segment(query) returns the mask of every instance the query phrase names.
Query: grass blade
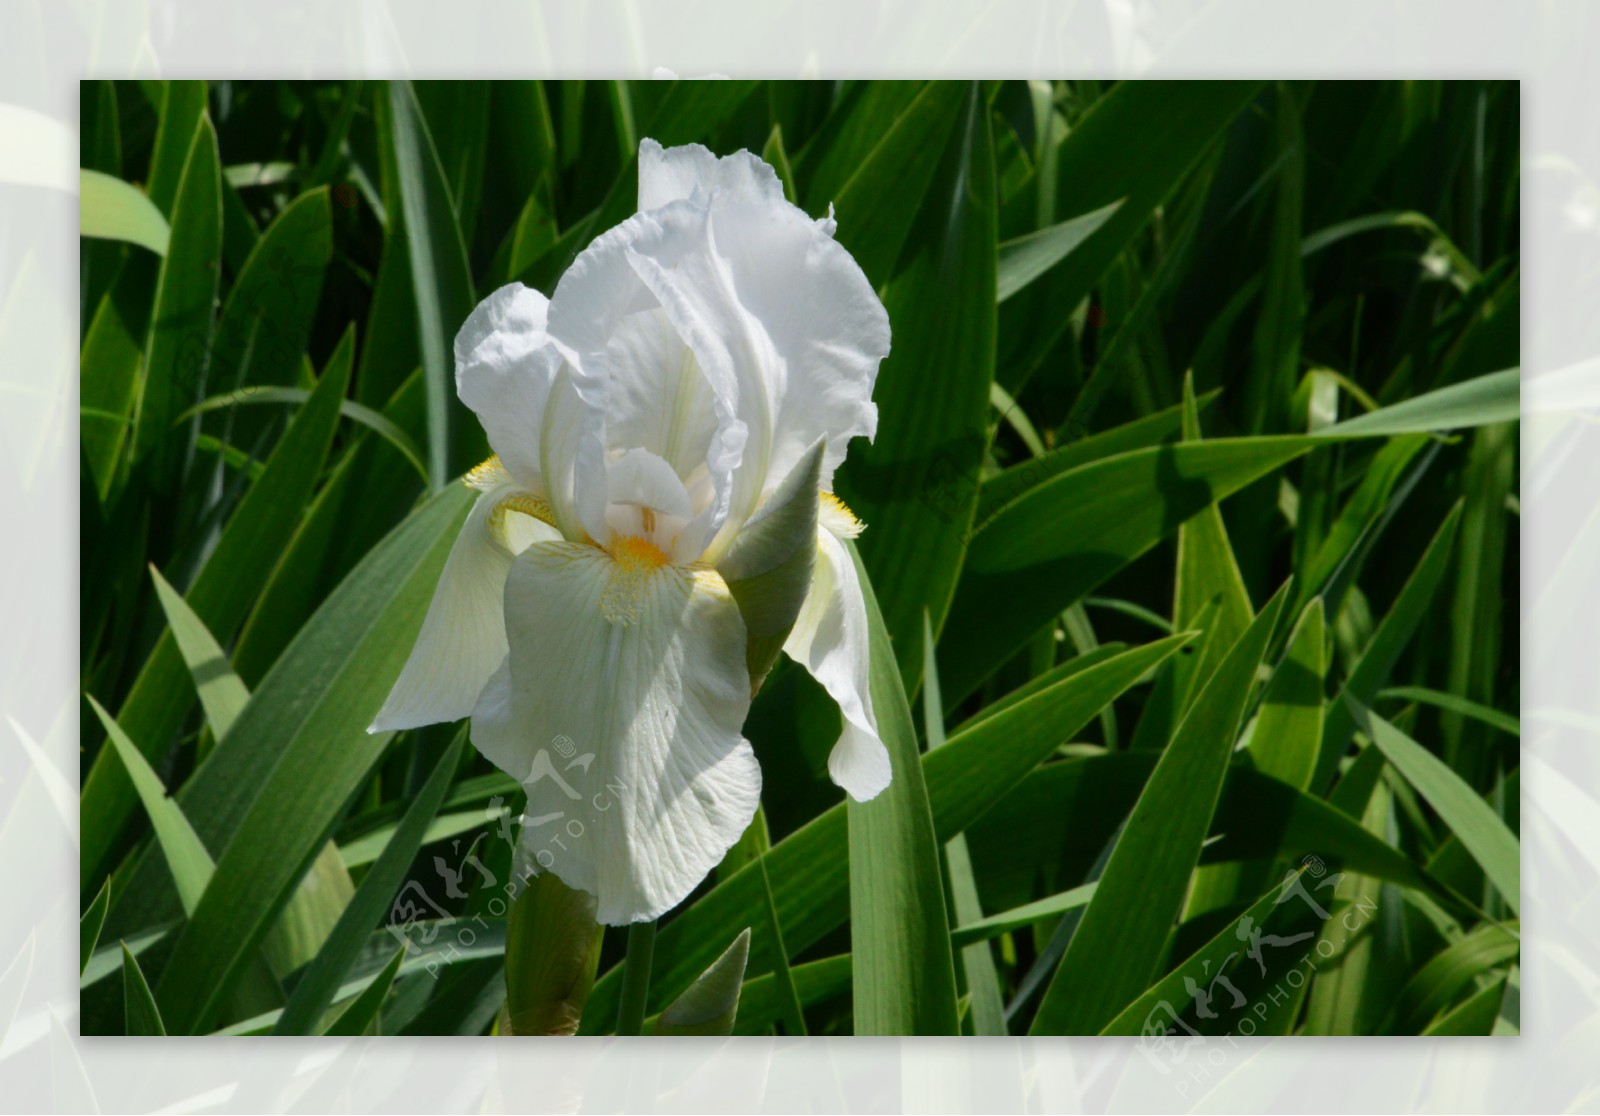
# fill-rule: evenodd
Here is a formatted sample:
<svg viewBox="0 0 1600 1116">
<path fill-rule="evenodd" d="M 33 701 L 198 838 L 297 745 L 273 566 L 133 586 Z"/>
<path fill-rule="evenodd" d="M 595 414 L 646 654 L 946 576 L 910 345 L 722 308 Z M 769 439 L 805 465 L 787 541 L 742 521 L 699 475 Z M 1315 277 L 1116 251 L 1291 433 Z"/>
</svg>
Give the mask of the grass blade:
<svg viewBox="0 0 1600 1116">
<path fill-rule="evenodd" d="M 159 777 L 151 768 L 139 750 L 108 712 L 90 695 L 85 696 L 107 732 L 112 747 L 126 769 L 134 787 L 150 819 L 163 855 L 176 886 L 185 914 L 191 915 L 198 906 L 213 876 L 214 866 L 212 858 L 176 801 L 169 797 Z"/>
<path fill-rule="evenodd" d="M 159 256 L 166 256 L 170 233 L 166 219 L 150 199 L 136 188 L 111 175 L 94 170 L 80 169 L 80 236 L 126 241 L 148 249 Z"/>
<path fill-rule="evenodd" d="M 1106 223 L 1122 205 L 1122 198 L 1095 210 L 1022 236 L 998 244 L 997 302 L 1004 302 L 1064 259 Z"/>
<path fill-rule="evenodd" d="M 1472 856 L 1513 911 L 1520 907 L 1520 848 L 1518 840 L 1495 811 L 1443 761 L 1348 694 L 1344 697 L 1357 728 L 1366 733 L 1398 772 L 1422 795 Z"/>
<path fill-rule="evenodd" d="M 475 303 L 463 237 L 439 157 L 410 83 L 398 80 L 387 84 L 390 136 L 394 151 L 415 304 L 418 339 L 428 404 L 428 474 L 432 491 L 442 490 L 462 447 L 452 445 L 451 409 L 453 394 L 450 352 L 454 331 L 466 320 Z"/>
<path fill-rule="evenodd" d="M 152 564 L 150 571 L 162 607 L 168 619 L 169 628 L 192 677 L 214 739 L 225 736 L 249 699 L 249 692 L 232 667 L 226 654 L 198 616 Z"/>
<path fill-rule="evenodd" d="M 1473 718 L 1515 737 L 1520 737 L 1520 721 L 1517 717 L 1455 695 L 1423 687 L 1410 686 L 1388 687 L 1377 694 L 1377 698 L 1414 702 L 1431 705 Z"/>
<path fill-rule="evenodd" d="M 942 626 L 959 571 L 978 490 L 975 481 L 985 447 L 996 330 L 994 246 L 997 204 L 989 118 L 980 88 L 974 82 L 957 110 L 958 124 L 935 174 L 912 238 L 920 250 L 884 290 L 884 302 L 894 327 L 893 349 L 882 365 L 873 395 L 881 418 L 872 445 L 857 445 L 837 476 L 838 491 L 870 527 L 858 545 L 867 568 L 876 574 L 880 607 L 908 695 L 915 695 L 922 670 L 922 615 L 929 611 L 936 632 Z M 849 219 L 841 210 L 841 233 Z"/>
<path fill-rule="evenodd" d="M 1323 428 L 1317 435 L 1325 437 L 1344 437 L 1438 432 L 1515 421 L 1520 417 L 1520 368 L 1511 368 L 1445 387 L 1352 419 Z"/>
<path fill-rule="evenodd" d="M 1088 883 L 1063 892 L 990 917 L 963 924 L 952 930 L 952 944 L 965 950 L 975 943 L 982 943 L 991 939 L 1086 906 L 1093 896 L 1098 883 Z"/>
<path fill-rule="evenodd" d="M 977 939 L 962 947 L 962 961 L 967 987 L 974 1033 L 978 1035 L 1004 1035 L 1008 1033 L 1000 984 L 992 953 L 983 939 Z M 960 923 L 971 924 L 983 921 L 981 902 L 964 833 L 958 834 L 945 843 L 945 857 L 949 880 L 952 916 Z M 930 752 L 945 744 L 944 713 L 938 682 L 931 621 L 924 612 L 924 639 L 925 657 L 923 697 L 923 714 L 927 747 Z"/>
<path fill-rule="evenodd" d="M 125 1034 L 132 1036 L 166 1036 L 166 1031 L 149 986 L 133 954 L 125 944 L 121 945 L 125 1018 Z"/>
<path fill-rule="evenodd" d="M 312 397 L 275 447 L 261 481 L 252 486 L 225 529 L 217 546 L 185 596 L 192 611 L 208 628 L 226 639 L 244 616 L 298 522 L 303 505 L 313 490 L 337 425 L 339 407 L 348 380 L 352 348 L 340 346 Z M 176 735 L 195 698 L 176 641 L 167 635 L 158 640 L 119 711 L 118 720 L 130 737 L 152 750 L 145 755 L 150 759 Z M 108 751 L 101 750 L 88 773 L 82 796 L 82 870 L 85 881 L 99 880 L 109 871 L 116 843 L 137 802 L 132 785 Z"/>
<path fill-rule="evenodd" d="M 377 976 L 321 1034 L 327 1036 L 354 1036 L 368 1033 L 373 1024 L 407 954 L 406 946 L 401 946 Z"/>
<path fill-rule="evenodd" d="M 1042 626 L 1198 512 L 1307 450 L 1312 442 L 1304 436 L 1245 439 L 1220 439 L 1143 449 L 1092 462 L 1053 476 L 1016 497 L 973 535 L 942 639 L 941 676 L 949 703 L 967 695 Z"/>
<path fill-rule="evenodd" d="M 95 950 L 104 921 L 109 903 L 110 881 L 107 880 L 80 919 L 80 978 L 86 968 Z"/>
<path fill-rule="evenodd" d="M 1356 728 L 1350 699 L 1361 705 L 1371 702 L 1424 618 L 1432 600 L 1447 571 L 1461 511 L 1459 502 L 1445 519 L 1371 640 L 1341 690 L 1342 698 L 1327 709 L 1311 790 L 1322 791 L 1332 778 Z"/>
<path fill-rule="evenodd" d="M 872 704 L 893 768 L 893 782 L 871 802 L 848 801 L 849 883 L 855 1030 L 856 1035 L 954 1035 L 959 1033 L 954 973 L 938 847 L 911 716 L 886 628 L 862 561 L 852 552 L 865 597 L 870 637 Z"/>
<path fill-rule="evenodd" d="M 240 965 L 261 938 L 324 842 L 337 814 L 380 755 L 390 736 L 365 732 L 413 643 L 416 629 L 472 495 L 464 486 L 453 486 L 414 513 L 365 559 L 305 626 L 262 683 L 233 730 L 185 789 L 185 804 L 197 826 L 223 846 L 213 887 L 180 934 L 157 989 L 170 1027 L 185 1034 L 208 1030 Z"/>
<path fill-rule="evenodd" d="M 1259 772 L 1302 790 L 1310 788 L 1322 735 L 1325 705 L 1323 691 L 1327 663 L 1322 599 L 1316 598 L 1306 607 L 1290 640 L 1288 655 L 1270 679 L 1247 747 Z"/>
<path fill-rule="evenodd" d="M 1031 1027 L 1032 1034 L 1082 1034 L 1096 1033 L 1148 985 L 1182 903 L 1221 790 L 1247 696 L 1284 602 L 1287 586 L 1272 599 L 1234 645 L 1205 686 L 1158 761 L 1138 801 Z"/>
</svg>

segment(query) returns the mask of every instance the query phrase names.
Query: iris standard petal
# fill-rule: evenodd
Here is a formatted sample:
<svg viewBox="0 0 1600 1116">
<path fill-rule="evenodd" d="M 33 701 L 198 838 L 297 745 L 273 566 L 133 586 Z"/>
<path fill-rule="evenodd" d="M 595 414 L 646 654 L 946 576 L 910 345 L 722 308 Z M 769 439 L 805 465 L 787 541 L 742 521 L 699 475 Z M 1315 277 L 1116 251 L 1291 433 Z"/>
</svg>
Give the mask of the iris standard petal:
<svg viewBox="0 0 1600 1116">
<path fill-rule="evenodd" d="M 498 457 L 518 484 L 548 500 L 563 533 L 573 538 L 603 522 L 604 494 L 602 423 L 598 389 L 575 374 L 546 330 L 549 305 L 542 294 L 517 282 L 499 288 L 480 303 L 456 336 L 455 350 L 457 394 L 478 416 Z"/>
<path fill-rule="evenodd" d="M 715 572 L 672 566 L 660 551 L 639 540 L 623 540 L 613 557 L 590 547 L 561 542 L 533 545 L 517 558 L 505 586 L 505 613 L 511 653 L 486 689 L 473 718 L 473 742 L 488 758 L 527 786 L 523 857 L 597 897 L 599 921 L 616 925 L 655 918 L 683 900 L 742 834 L 758 807 L 760 770 L 740 730 L 750 702 L 741 614 Z"/>
<path fill-rule="evenodd" d="M 746 150 L 719 158 L 702 145 L 694 144 L 665 149 L 656 141 L 646 138 L 641 141 L 638 156 L 638 210 L 642 212 L 659 208 L 673 201 L 694 199 L 709 200 L 715 192 L 725 200 L 784 201 L 783 187 L 772 167 Z"/>
<path fill-rule="evenodd" d="M 844 718 L 843 731 L 827 760 L 831 778 L 857 801 L 870 800 L 890 784 L 892 776 L 888 752 L 879 735 L 870 692 L 869 640 L 865 601 L 854 562 L 842 542 L 824 526 L 819 526 L 817 557 L 810 590 L 784 647 L 785 653 L 805 667 L 837 703 Z M 837 510 L 824 518 L 824 522 L 837 517 Z"/>
<path fill-rule="evenodd" d="M 647 448 L 670 462 L 692 492 L 705 489 L 679 551 L 694 559 L 727 518 L 733 470 L 742 458 L 748 432 L 727 398 L 705 375 L 704 366 L 630 262 L 629 244 L 644 235 L 670 235 L 694 223 L 695 208 L 682 201 L 650 213 L 637 214 L 592 242 L 565 273 L 549 305 L 549 334 L 577 372 L 575 381 L 605 416 L 603 443 L 613 449 Z M 672 336 L 650 335 L 664 328 Z"/>
<path fill-rule="evenodd" d="M 655 227 L 645 227 L 629 246 L 630 259 L 702 366 L 726 407 L 748 427 L 747 443 L 734 477 L 728 516 L 707 554 L 713 563 L 760 502 L 819 438 L 827 443 L 822 475 L 828 482 L 854 436 L 875 434 L 877 415 L 870 398 L 879 363 L 889 350 L 890 329 L 886 313 L 854 259 L 801 211 L 785 202 L 763 201 L 698 208 L 682 201 L 655 212 Z"/>
</svg>

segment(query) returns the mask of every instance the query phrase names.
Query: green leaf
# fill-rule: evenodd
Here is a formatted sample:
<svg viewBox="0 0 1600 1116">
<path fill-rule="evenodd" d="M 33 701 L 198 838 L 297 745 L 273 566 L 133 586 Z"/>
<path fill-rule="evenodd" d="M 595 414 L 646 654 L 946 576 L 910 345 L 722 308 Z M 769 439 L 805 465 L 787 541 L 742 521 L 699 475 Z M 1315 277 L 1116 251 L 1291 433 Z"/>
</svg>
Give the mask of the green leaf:
<svg viewBox="0 0 1600 1116">
<path fill-rule="evenodd" d="M 1437 432 L 1516 421 L 1520 416 L 1520 368 L 1511 368 L 1445 387 L 1322 429 L 1317 434 L 1324 437 L 1363 436 Z"/>
<path fill-rule="evenodd" d="M 1326 615 L 1337 617 L 1345 595 L 1375 543 L 1428 468 L 1435 455 L 1430 451 L 1416 461 L 1427 440 L 1421 435 L 1399 437 L 1383 445 L 1364 470 L 1359 485 L 1326 532 L 1309 563 L 1302 564 L 1298 602 L 1301 607 L 1314 596 L 1324 597 Z M 1309 461 L 1313 464 L 1331 451 L 1325 448 L 1314 450 Z"/>
<path fill-rule="evenodd" d="M 1257 926 L 1266 924 L 1285 897 L 1286 887 L 1276 884 L 1190 956 L 1145 990 L 1100 1029 L 1099 1034 L 1111 1036 L 1134 1036 L 1147 1034 L 1146 1025 L 1161 1017 L 1157 1014 L 1164 1006 L 1187 1005 L 1194 999 L 1184 983 L 1186 977 L 1206 988 L 1206 982 L 1226 973 L 1229 962 L 1240 958 L 1240 941 L 1250 935 L 1238 933 L 1248 923 Z M 1165 1027 L 1173 1024 L 1170 1018 L 1160 1020 Z M 1291 874 L 1291 879 L 1300 878 L 1299 874 Z"/>
<path fill-rule="evenodd" d="M 1389 1034 L 1417 1034 L 1485 974 L 1516 959 L 1520 952 L 1519 924 L 1513 923 L 1507 926 L 1488 924 L 1481 925 L 1430 959 L 1399 991 L 1382 1031 Z"/>
<path fill-rule="evenodd" d="M 437 811 L 456 771 L 466 737 L 465 729 L 460 730 L 411 804 L 317 954 L 305 968 L 272 1032 L 276 1034 L 308 1034 L 336 995 L 349 970 L 402 884 L 423 840 L 425 830 Z M 475 816 L 481 825 L 481 811 Z"/>
<path fill-rule="evenodd" d="M 1241 635 L 1207 682 L 1165 749 L 1139 798 L 1031 1026 L 1031 1034 L 1082 1034 L 1096 1033 L 1149 984 L 1182 904 L 1223 784 L 1245 703 L 1285 599 L 1285 586 Z"/>
<path fill-rule="evenodd" d="M 803 184 L 804 209 L 822 217 L 832 203 L 839 226 L 837 238 L 860 265 L 874 287 L 881 288 L 892 276 L 906 243 L 914 241 L 913 224 L 926 197 L 940 189 L 934 184 L 951 129 L 966 116 L 969 130 L 972 90 L 959 82 L 934 81 L 918 87 L 910 83 L 874 83 L 864 87 L 835 124 L 835 132 L 816 149 L 807 148 L 798 167 Z"/>
<path fill-rule="evenodd" d="M 299 970 L 316 956 L 354 895 L 355 885 L 332 840 L 325 842 L 310 867 L 298 882 L 286 906 L 263 941 L 261 952 L 271 972 L 280 979 Z"/>
<path fill-rule="evenodd" d="M 337 349 L 315 392 L 274 449 L 262 478 L 245 496 L 185 597 L 196 618 L 226 640 L 245 614 L 299 520 L 301 509 L 314 487 L 336 426 L 351 363 L 354 339 Z M 146 758 L 159 756 L 178 732 L 195 696 L 175 640 L 162 636 L 136 678 L 117 718 L 129 735 L 147 749 Z M 134 790 L 120 766 L 104 751 L 97 755 L 87 777 L 82 796 L 81 863 L 85 879 L 99 879 L 110 870 L 109 858 L 135 805 Z"/>
<path fill-rule="evenodd" d="M 967 987 L 974 1035 L 1004 1035 L 1008 1033 L 999 979 L 992 954 L 982 938 L 962 946 L 962 963 Z M 945 859 L 949 880 L 952 917 L 963 924 L 979 923 L 984 919 L 965 834 L 958 834 L 945 843 Z M 930 752 L 946 743 L 943 705 L 938 682 L 931 621 L 924 613 L 924 652 L 923 718 L 927 747 Z M 952 945 L 958 932 L 952 932 Z"/>
<path fill-rule="evenodd" d="M 1115 698 L 1188 641 L 1187 635 L 1172 637 L 1064 672 L 1050 685 L 1004 711 L 960 727 L 941 748 L 923 758 L 923 770 L 937 837 L 943 841 L 961 832 Z M 849 918 L 849 886 L 837 867 L 849 855 L 845 805 L 836 805 L 773 847 L 766 858 L 787 946 L 798 954 Z M 758 918 L 763 896 L 760 874 L 751 865 L 728 878 L 660 929 L 652 977 L 657 1003 L 688 984 L 714 957 L 714 944 Z M 616 1015 L 621 971 L 619 965 L 597 982 L 581 1033 L 596 1033 Z"/>
<path fill-rule="evenodd" d="M 1321 598 L 1315 599 L 1306 607 L 1290 640 L 1288 654 L 1270 679 L 1247 747 L 1258 771 L 1304 791 L 1310 788 L 1322 735 L 1325 705 L 1323 691 L 1326 668 L 1324 622 Z"/>
<path fill-rule="evenodd" d="M 1031 894 L 1041 867 L 1061 865 L 1055 880 L 1078 879 L 1090 858 L 1110 839 L 1135 805 L 1161 754 L 1147 751 L 1100 754 L 1041 767 L 1005 796 L 967 836 L 987 894 L 1011 896 Z M 1342 809 L 1236 762 L 1229 766 L 1200 863 L 1294 860 L 1312 851 L 1324 860 L 1402 886 L 1446 898 L 1446 890 L 1406 855 L 1367 830 Z"/>
<path fill-rule="evenodd" d="M 1024 297 L 1007 302 L 1007 325 L 1049 313 L 1053 328 L 1027 330 L 1035 339 L 1030 349 L 1043 355 L 1067 329 L 1068 315 L 1062 310 L 1077 306 L 1201 158 L 1258 94 L 1260 82 L 1124 81 L 1099 98 L 1061 144 L 1056 154 L 1057 214 L 1087 213 L 1121 200 L 1118 210 L 1076 250 L 1037 281 Z M 1074 403 L 1069 421 L 1084 426 L 1115 377 L 1099 366 Z"/>
<path fill-rule="evenodd" d="M 165 1036 L 166 1032 L 161 1016 L 150 989 L 134 955 L 126 945 L 122 944 L 123 991 L 125 1012 L 125 1034 L 132 1036 Z"/>
<path fill-rule="evenodd" d="M 994 516 L 1023 494 L 1054 476 L 1098 460 L 1176 440 L 1182 429 L 1183 407 L 1179 405 L 1093 435 L 1082 437 L 1050 450 L 1043 455 L 1014 465 L 984 480 L 981 485 L 978 508 L 973 520 L 973 533 L 983 530 Z M 1197 398 L 1197 408 L 1203 410 L 1218 397 L 1220 391 L 1211 391 Z"/>
<path fill-rule="evenodd" d="M 184 804 L 198 828 L 222 848 L 213 885 L 178 939 L 158 989 L 169 1025 L 184 1034 L 208 1030 L 242 961 L 257 944 L 324 842 L 337 814 L 382 753 L 390 735 L 365 732 L 403 663 L 473 494 L 455 484 L 423 506 L 374 549 L 315 614 L 265 678 L 233 730 L 185 788 Z"/>
<path fill-rule="evenodd" d="M 215 391 L 232 392 L 249 385 L 293 385 L 323 291 L 325 274 L 332 255 L 332 225 L 328 191 L 320 187 L 296 197 L 259 236 L 229 291 L 218 320 L 208 381 Z M 234 439 L 248 446 L 253 440 L 246 435 Z"/>
<path fill-rule="evenodd" d="M 200 618 L 152 565 L 150 573 L 171 632 L 194 681 L 198 696 L 214 738 L 219 739 L 225 736 L 249 699 L 249 692 L 232 668 L 227 656 Z"/>
<path fill-rule="evenodd" d="M 1205 679 L 1250 623 L 1255 615 L 1219 508 L 1214 502 L 1178 527 L 1176 584 L 1174 593 L 1173 622 L 1176 630 L 1199 629 L 1198 621 L 1203 610 L 1213 608 L 1206 626 L 1209 641 L 1206 654 L 1193 656 L 1185 663 L 1175 663 L 1173 667 L 1186 666 L 1198 681 Z M 1184 441 L 1201 441 L 1197 404 L 1193 392 L 1192 376 L 1184 376 Z M 1180 705 L 1177 712 L 1180 716 L 1185 707 Z"/>
<path fill-rule="evenodd" d="M 767 1035 L 774 1024 L 784 1019 L 787 1012 L 786 995 L 775 981 L 774 975 L 769 973 L 746 980 L 741 991 L 734 1033 L 741 1035 Z M 808 1007 L 844 996 L 849 991 L 852 980 L 850 958 L 847 954 L 796 965 L 793 971 L 793 980 L 799 1002 Z"/>
<path fill-rule="evenodd" d="M 1422 1036 L 1489 1036 L 1492 1032 L 1506 998 L 1508 978 L 1503 977 L 1484 987 L 1467 1001 L 1436 1019 L 1422 1031 Z"/>
<path fill-rule="evenodd" d="M 170 232 L 166 219 L 150 199 L 136 188 L 111 175 L 88 169 L 80 169 L 80 235 L 124 241 L 146 248 L 160 256 L 166 256 Z"/>
<path fill-rule="evenodd" d="M 742 981 L 748 959 L 750 932 L 746 927 L 708 969 L 664 1010 L 655 1024 L 654 1034 L 668 1036 L 701 1035 L 727 1035 L 732 1033 L 739 1002 Z"/>
<path fill-rule="evenodd" d="M 382 413 L 351 400 L 341 400 L 339 409 L 342 416 L 371 430 L 394 446 L 425 481 L 428 477 L 427 466 L 413 440 L 399 425 Z M 190 408 L 180 418 L 242 405 L 260 404 L 297 405 L 305 403 L 313 392 L 297 387 L 267 387 L 245 388 L 210 397 Z"/>
<path fill-rule="evenodd" d="M 175 883 L 185 914 L 192 915 L 206 891 L 214 873 L 214 865 L 211 857 L 177 802 L 168 796 L 164 786 L 138 749 L 108 712 L 90 695 L 85 696 L 105 728 L 115 753 L 125 767 L 149 817 L 164 858 Z"/>
<path fill-rule="evenodd" d="M 171 243 L 160 269 L 134 412 L 132 463 L 148 461 L 153 485 L 160 492 L 176 477 L 187 443 L 172 427 L 173 419 L 203 386 L 211 340 L 222 248 L 221 180 L 215 133 L 209 120 L 202 116 L 194 132 L 171 215 Z"/>
<path fill-rule="evenodd" d="M 143 356 L 143 344 L 149 323 L 150 301 L 156 266 L 154 258 L 128 260 L 111 289 L 105 293 L 95 308 L 82 347 L 80 359 L 80 445 L 97 494 L 103 502 L 109 498 L 119 478 L 122 456 L 131 442 L 132 415 Z"/>
<path fill-rule="evenodd" d="M 1461 511 L 1459 502 L 1449 513 L 1370 641 L 1342 688 L 1341 698 L 1327 709 L 1317 763 L 1310 788 L 1315 792 L 1324 789 L 1335 773 L 1356 726 L 1350 699 L 1362 705 L 1373 701 L 1405 647 L 1425 617 L 1433 597 L 1447 571 Z"/>
<path fill-rule="evenodd" d="M 1263 297 L 1251 342 L 1251 371 L 1244 385 L 1245 426 L 1251 434 L 1289 430 L 1289 406 L 1299 374 L 1301 341 L 1305 314 L 1303 269 L 1300 247 L 1307 158 L 1300 118 L 1301 109 L 1290 83 L 1282 81 L 1275 83 L 1270 101 L 1272 108 L 1276 177 L 1269 251 L 1264 278 Z M 1272 491 L 1262 490 L 1258 502 L 1264 511 L 1270 512 Z"/>
<path fill-rule="evenodd" d="M 1423 687 L 1409 686 L 1392 687 L 1379 691 L 1377 698 L 1406 701 L 1430 705 L 1479 720 L 1512 736 L 1520 737 L 1520 720 L 1514 716 L 1458 696 Z"/>
<path fill-rule="evenodd" d="M 1098 882 L 1091 882 L 989 917 L 960 925 L 952 930 L 952 944 L 963 950 L 1011 932 L 1086 906 L 1093 897 Z"/>
<path fill-rule="evenodd" d="M 147 194 L 161 212 L 170 219 L 174 218 L 174 206 L 197 129 L 206 111 L 207 87 L 203 81 L 167 81 L 161 83 L 161 100 L 157 107 L 159 118 L 147 181 Z"/>
<path fill-rule="evenodd" d="M 407 947 L 402 945 L 379 974 L 321 1033 L 326 1036 L 354 1036 L 368 1033 L 407 954 Z"/>
<path fill-rule="evenodd" d="M 462 447 L 453 446 L 450 413 L 453 391 L 450 341 L 476 305 L 464 242 L 444 170 L 409 82 L 397 81 L 388 83 L 387 102 L 415 306 L 418 341 L 428 405 L 428 473 L 433 491 L 443 488 Z"/>
<path fill-rule="evenodd" d="M 1119 199 L 1095 210 L 1022 236 L 998 244 L 997 301 L 1004 302 L 1064 259 L 1104 225 L 1120 208 L 1123 200 Z"/>
<path fill-rule="evenodd" d="M 893 782 L 869 802 L 847 801 L 851 943 L 854 993 L 853 1016 L 856 1035 L 958 1035 L 957 998 L 938 846 L 909 708 L 887 632 L 863 563 L 855 558 L 865 600 L 869 631 L 872 687 L 871 702 L 892 767 Z"/>
<path fill-rule="evenodd" d="M 1343 700 L 1350 708 L 1357 728 L 1366 733 L 1399 773 L 1421 794 L 1472 856 L 1512 910 L 1520 910 L 1520 849 L 1517 837 L 1495 811 L 1443 761 L 1382 718 L 1366 708 L 1347 692 Z"/>
<path fill-rule="evenodd" d="M 80 977 L 87 966 L 97 944 L 109 904 L 110 884 L 109 878 L 101 887 L 95 898 L 80 918 Z"/>
<path fill-rule="evenodd" d="M 949 703 L 967 695 L 1042 626 L 1199 511 L 1306 451 L 1312 442 L 1307 436 L 1213 440 L 1137 450 L 1097 461 L 1052 476 L 1014 498 L 973 536 L 942 639 L 941 674 Z"/>
<path fill-rule="evenodd" d="M 915 694 L 922 669 L 921 628 L 924 609 L 932 616 L 935 631 L 942 626 L 959 570 L 977 492 L 975 477 L 985 449 L 995 342 L 994 255 L 996 208 L 992 145 L 986 108 L 979 86 L 972 84 L 958 114 L 959 122 L 930 188 L 911 240 L 917 247 L 906 266 L 888 286 L 883 297 L 895 330 L 893 348 L 881 367 L 874 394 L 881 420 L 872 445 L 857 445 L 836 479 L 839 492 L 869 527 L 858 544 L 866 567 L 875 573 L 883 616 L 908 694 Z"/>
</svg>

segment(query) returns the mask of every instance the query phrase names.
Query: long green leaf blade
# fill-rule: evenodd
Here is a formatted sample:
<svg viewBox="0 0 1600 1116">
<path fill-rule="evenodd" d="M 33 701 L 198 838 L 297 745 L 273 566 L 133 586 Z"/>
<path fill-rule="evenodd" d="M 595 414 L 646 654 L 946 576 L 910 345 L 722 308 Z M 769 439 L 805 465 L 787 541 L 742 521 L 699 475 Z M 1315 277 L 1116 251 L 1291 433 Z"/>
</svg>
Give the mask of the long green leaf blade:
<svg viewBox="0 0 1600 1116">
<path fill-rule="evenodd" d="M 1284 587 L 1245 630 L 1213 674 L 1164 751 L 1128 821 L 1030 1029 L 1032 1034 L 1082 1034 L 1096 1033 L 1148 985 L 1183 900 L 1219 796 L 1246 700 L 1286 596 Z"/>
<path fill-rule="evenodd" d="M 887 632 L 863 563 L 856 557 L 868 617 L 872 681 L 872 704 L 893 771 L 893 782 L 870 802 L 847 801 L 855 1033 L 859 1035 L 958 1035 L 955 981 L 938 847 L 910 711 Z"/>
<path fill-rule="evenodd" d="M 1346 695 L 1357 728 L 1366 733 L 1394 767 L 1430 804 L 1476 861 L 1513 911 L 1520 907 L 1520 847 L 1517 839 L 1497 813 L 1449 766 L 1389 722 Z"/>
<path fill-rule="evenodd" d="M 126 241 L 148 249 L 160 257 L 166 255 L 170 234 L 166 219 L 146 194 L 114 176 L 90 169 L 80 169 L 80 235 Z"/>
<path fill-rule="evenodd" d="M 308 1034 L 335 997 L 350 967 L 366 945 L 372 929 L 399 890 L 456 771 L 467 735 L 463 728 L 448 747 L 383 848 L 315 958 L 306 966 L 272 1032 L 276 1034 Z M 481 825 L 481 812 L 474 816 Z"/>
</svg>

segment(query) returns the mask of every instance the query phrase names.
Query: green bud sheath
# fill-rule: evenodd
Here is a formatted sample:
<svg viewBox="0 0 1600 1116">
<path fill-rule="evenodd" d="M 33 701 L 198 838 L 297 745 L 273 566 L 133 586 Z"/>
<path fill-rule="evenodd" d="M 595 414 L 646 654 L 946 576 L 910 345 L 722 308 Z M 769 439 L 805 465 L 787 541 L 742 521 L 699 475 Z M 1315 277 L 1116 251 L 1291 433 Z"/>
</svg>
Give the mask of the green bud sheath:
<svg viewBox="0 0 1600 1116">
<path fill-rule="evenodd" d="M 506 957 L 507 1010 L 501 1026 L 504 1033 L 518 1035 L 571 1035 L 577 1032 L 582 1011 L 595 980 L 603 930 L 595 919 L 596 901 L 590 894 L 569 888 L 551 872 L 535 875 L 512 905 L 508 921 Z"/>
<path fill-rule="evenodd" d="M 782 482 L 759 513 L 749 521 L 717 568 L 739 607 L 748 632 L 747 657 L 752 693 L 756 692 L 773 665 L 798 616 L 810 586 L 815 561 L 821 462 L 825 444 L 820 439 Z"/>
</svg>

